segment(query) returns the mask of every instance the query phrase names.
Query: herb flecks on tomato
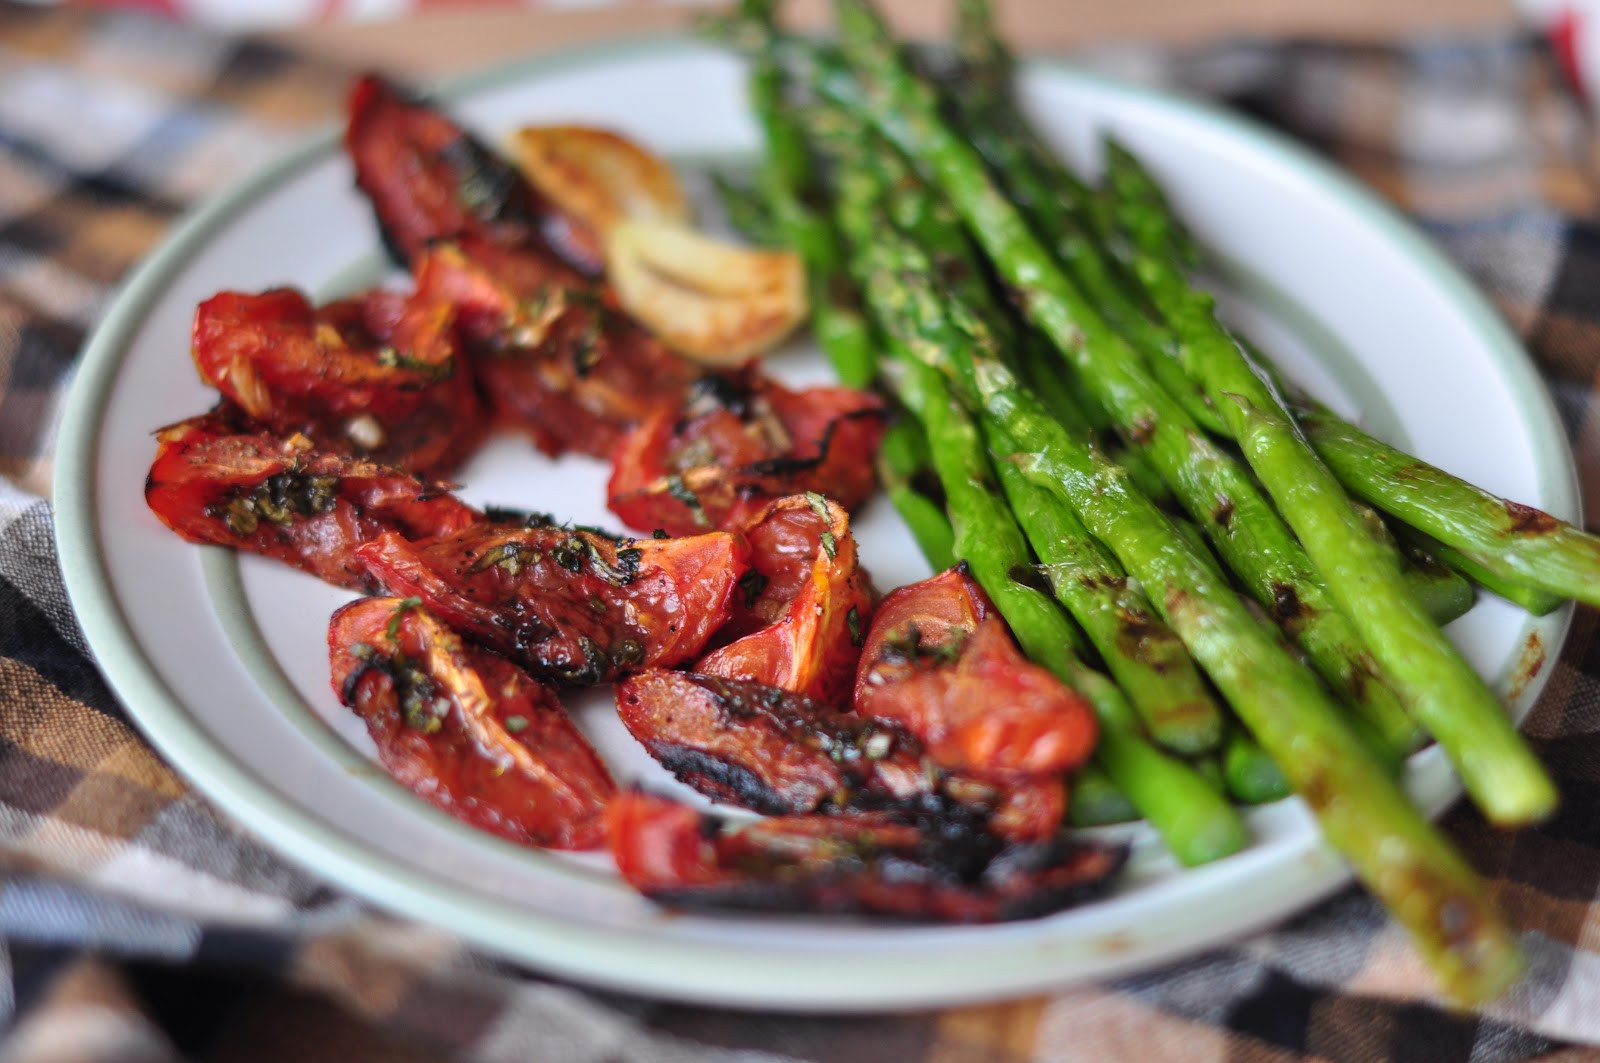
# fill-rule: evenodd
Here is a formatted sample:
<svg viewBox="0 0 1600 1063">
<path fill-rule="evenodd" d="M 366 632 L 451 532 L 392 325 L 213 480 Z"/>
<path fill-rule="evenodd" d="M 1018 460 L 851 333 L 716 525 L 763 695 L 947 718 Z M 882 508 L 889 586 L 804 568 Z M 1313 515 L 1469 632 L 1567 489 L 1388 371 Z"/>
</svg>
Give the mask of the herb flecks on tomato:
<svg viewBox="0 0 1600 1063">
<path fill-rule="evenodd" d="M 741 372 L 708 374 L 698 379 L 682 409 L 660 411 L 628 435 L 616 451 L 608 494 L 610 508 L 629 526 L 641 530 L 661 528 L 674 535 L 706 530 L 746 528 L 776 498 L 814 491 L 852 510 L 869 496 L 876 484 L 872 458 L 883 435 L 885 411 L 880 399 L 870 393 L 832 386 L 792 390 L 749 369 Z"/>
<path fill-rule="evenodd" d="M 332 616 L 328 636 L 333 687 L 343 703 L 364 720 L 387 773 L 419 796 L 464 822 L 522 844 L 564 849 L 589 849 L 604 844 L 603 812 L 616 787 L 601 759 L 571 721 L 553 692 L 502 657 L 466 643 L 413 599 L 367 598 L 346 605 Z"/>
<path fill-rule="evenodd" d="M 942 767 L 927 757 L 919 740 L 893 724 L 876 721 L 762 683 L 654 668 L 626 678 L 618 687 L 618 713 L 627 729 L 674 777 L 709 798 L 771 814 L 882 812 L 905 820 L 953 822 L 1015 840 L 1038 840 L 1058 830 L 1065 808 L 1065 790 L 1060 779 L 1019 779 L 1003 786 Z"/>
<path fill-rule="evenodd" d="M 931 755 L 942 763 L 996 778 L 1058 774 L 1079 766 L 1092 752 L 1097 733 L 1092 708 L 1050 672 L 1027 660 L 983 591 L 960 566 L 924 581 L 891 591 L 880 603 L 867 636 L 856 681 L 855 707 L 862 715 L 896 722 L 925 741 Z"/>
<path fill-rule="evenodd" d="M 364 565 L 355 558 L 357 548 L 388 532 L 398 538 L 427 538 L 459 532 L 481 518 L 435 483 L 425 482 L 399 469 L 356 458 L 319 451 L 303 435 L 281 439 L 264 432 L 247 430 L 248 421 L 224 409 L 159 430 L 157 453 L 145 483 L 147 505 L 168 527 L 191 542 L 228 546 L 283 561 L 337 585 L 357 589 L 369 588 Z"/>
<path fill-rule="evenodd" d="M 482 443 L 488 429 L 476 387 L 457 347 L 452 307 L 432 298 L 378 290 L 315 307 L 301 292 L 283 287 L 256 294 L 224 291 L 199 304 L 192 326 L 192 354 L 202 379 L 266 429 L 280 436 L 302 433 L 324 450 L 368 458 L 425 476 L 446 476 Z"/>
<path fill-rule="evenodd" d="M 734 599 L 734 617 L 718 637 L 732 639 L 699 661 L 695 668 L 706 674 L 761 682 L 838 707 L 849 704 L 866 623 L 872 612 L 873 596 L 865 572 L 859 567 L 856 546 L 844 508 L 816 494 L 791 496 L 772 502 L 744 533 L 750 545 L 750 567 Z"/>
<path fill-rule="evenodd" d="M 611 305 L 603 289 L 540 250 L 503 248 L 481 240 L 432 245 L 417 263 L 416 278 L 419 293 L 456 309 L 463 346 L 498 423 L 529 435 L 543 452 L 553 455 L 574 451 L 608 459 L 624 435 L 659 411 L 677 409 L 697 371 Z"/>
<path fill-rule="evenodd" d="M 360 558 L 376 581 L 394 595 L 419 597 L 442 620 L 472 638 L 512 658 L 539 677 L 572 686 L 595 685 L 650 666 L 671 667 L 695 658 L 728 615 L 733 592 L 748 563 L 744 541 L 725 533 L 666 540 L 613 540 L 586 530 L 556 526 L 522 526 L 484 522 L 457 534 L 418 544 L 390 534 L 361 549 Z"/>
</svg>

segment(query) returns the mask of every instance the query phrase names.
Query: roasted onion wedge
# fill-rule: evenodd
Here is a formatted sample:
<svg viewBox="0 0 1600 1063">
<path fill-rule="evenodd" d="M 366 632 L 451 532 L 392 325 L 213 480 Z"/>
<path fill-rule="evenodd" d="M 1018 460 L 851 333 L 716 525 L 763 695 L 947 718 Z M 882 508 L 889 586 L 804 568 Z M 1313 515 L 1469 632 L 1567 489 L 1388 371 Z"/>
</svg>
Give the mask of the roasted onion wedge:
<svg viewBox="0 0 1600 1063">
<path fill-rule="evenodd" d="M 624 218 L 642 218 L 684 224 L 691 220 L 688 200 L 674 170 L 666 161 L 625 136 L 606 129 L 572 125 L 522 127 L 510 140 L 511 155 L 527 179 L 561 210 L 601 234 L 607 233 Z"/>
<path fill-rule="evenodd" d="M 726 367 L 738 365 L 776 346 L 806 317 L 807 301 L 803 264 L 792 252 L 747 248 L 725 243 L 679 223 L 634 217 L 619 221 L 605 236 L 607 275 L 621 306 L 675 350 L 702 364 Z"/>
</svg>

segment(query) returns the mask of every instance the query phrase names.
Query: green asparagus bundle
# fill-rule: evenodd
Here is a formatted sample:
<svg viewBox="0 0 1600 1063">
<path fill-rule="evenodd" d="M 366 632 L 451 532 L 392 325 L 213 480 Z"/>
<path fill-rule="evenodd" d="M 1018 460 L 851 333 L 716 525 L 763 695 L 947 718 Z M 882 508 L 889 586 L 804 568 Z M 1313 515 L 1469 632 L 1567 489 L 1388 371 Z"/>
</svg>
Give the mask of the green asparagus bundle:
<svg viewBox="0 0 1600 1063">
<path fill-rule="evenodd" d="M 1488 495 L 1362 434 L 1304 396 L 1279 390 L 1269 369 L 1217 319 L 1211 297 L 1189 279 L 1200 252 L 1138 160 L 1112 148 L 1105 188 L 1093 188 L 1052 158 L 1014 104 L 1010 56 L 995 36 L 984 0 L 959 0 L 960 88 L 943 96 L 901 53 L 865 0 L 837 0 L 838 44 L 797 43 L 776 33 L 768 0 L 749 0 L 741 14 L 755 46 L 757 85 L 775 86 L 786 63 L 855 135 L 831 138 L 804 124 L 777 90 L 753 90 L 770 149 L 761 184 L 776 232 L 814 268 L 813 294 L 846 304 L 888 363 L 879 381 L 900 399 L 907 415 L 880 465 L 900 511 L 931 514 L 914 533 L 934 556 L 966 557 L 1030 653 L 1086 692 L 1103 720 L 1102 756 L 1077 781 L 1076 823 L 1112 822 L 1135 811 L 1173 826 L 1173 792 L 1157 770 L 1130 770 L 1139 758 L 1174 759 L 1142 739 L 1159 718 L 1130 709 L 1140 696 L 1096 635 L 1070 588 L 1092 564 L 1152 593 L 1150 604 L 1243 723 L 1220 730 L 1221 750 L 1184 771 L 1183 781 L 1248 802 L 1299 792 L 1359 875 L 1414 935 L 1449 991 L 1462 1000 L 1485 999 L 1506 986 L 1520 968 L 1516 947 L 1470 870 L 1406 800 L 1392 774 L 1393 758 L 1416 747 L 1424 725 L 1451 757 L 1472 797 L 1499 823 L 1528 822 L 1552 808 L 1555 791 L 1488 691 L 1437 629 L 1471 604 L 1471 588 L 1445 565 L 1539 611 L 1560 597 L 1600 599 L 1600 541 L 1539 513 Z M 800 230 L 780 220 L 798 204 L 810 213 Z M 1043 590 L 1048 588 L 1089 633 L 1087 640 Z M 1121 690 L 1082 656 L 1097 652 Z M 1162 508 L 1175 500 L 1193 525 Z"/>
<path fill-rule="evenodd" d="M 1121 688 L 1082 661 L 1080 636 L 1057 606 L 1030 580 L 1016 577 L 1032 570 L 1034 560 L 1022 533 L 993 488 L 993 473 L 973 422 L 950 398 L 938 374 L 908 361 L 897 392 L 916 419 L 897 424 L 886 441 L 882 460 L 891 496 L 933 565 L 943 568 L 954 555 L 964 558 L 1028 653 L 1082 693 L 1095 710 L 1102 729 L 1096 756 L 1103 804 L 1115 794 L 1114 805 L 1132 807 L 1152 824 L 1181 864 L 1198 864 L 1235 852 L 1248 841 L 1239 815 L 1186 764 L 1149 744 Z M 791 121 L 779 95 L 758 81 L 751 94 L 767 131 Z M 768 181 L 781 174 L 777 196 L 795 199 L 814 194 L 808 172 L 796 167 L 777 169 L 768 158 Z M 935 507 L 931 494 L 914 487 L 925 461 L 937 473 L 939 498 L 949 514 Z M 1124 658 L 1144 640 L 1137 631 L 1123 629 L 1124 640 L 1111 647 Z M 852 298 L 836 276 L 829 278 L 830 299 Z M 869 182 L 871 202 L 881 203 L 882 183 Z M 799 247 L 811 267 L 819 243 Z M 906 203 L 900 203 L 901 220 L 915 223 Z M 1173 667 L 1179 682 L 1167 686 L 1182 691 L 1183 668 Z M 757 79 L 765 66 L 757 61 Z"/>
</svg>

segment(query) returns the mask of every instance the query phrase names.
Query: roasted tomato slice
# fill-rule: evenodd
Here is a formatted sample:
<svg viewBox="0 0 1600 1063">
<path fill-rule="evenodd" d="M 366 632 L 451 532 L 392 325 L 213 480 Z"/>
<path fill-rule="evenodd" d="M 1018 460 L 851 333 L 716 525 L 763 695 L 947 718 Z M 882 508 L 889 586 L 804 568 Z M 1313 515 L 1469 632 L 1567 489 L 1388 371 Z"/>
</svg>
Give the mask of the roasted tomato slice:
<svg viewBox="0 0 1600 1063">
<path fill-rule="evenodd" d="M 988 776 L 1047 775 L 1067 771 L 1082 763 L 1092 751 L 1097 733 L 1093 713 L 1084 700 L 1044 669 L 1026 660 L 981 588 L 958 566 L 930 579 L 892 591 L 880 603 L 863 648 L 855 695 L 856 712 L 874 718 L 894 721 L 925 741 L 931 756 L 943 764 Z"/>
<path fill-rule="evenodd" d="M 452 309 L 440 301 L 378 290 L 314 309 L 305 295 L 290 288 L 255 294 L 223 292 L 200 304 L 193 323 L 192 353 L 201 377 L 263 426 L 280 435 L 303 432 L 321 449 L 369 458 L 426 476 L 446 476 L 483 441 L 487 429 L 476 387 L 457 350 Z"/>
<path fill-rule="evenodd" d="M 563 849 L 587 849 L 604 844 L 603 811 L 616 788 L 604 764 L 564 711 L 554 693 L 501 656 L 468 644 L 412 600 L 368 597 L 344 606 L 332 616 L 328 636 L 333 686 L 343 702 L 365 721 L 387 771 L 406 788 L 462 821 L 519 843 Z"/>
<path fill-rule="evenodd" d="M 617 451 L 608 491 L 609 507 L 632 528 L 684 534 L 716 528 L 743 529 L 775 498 L 808 492 L 826 495 L 850 511 L 870 494 L 875 484 L 872 458 L 882 437 L 885 413 L 880 399 L 869 393 L 834 386 L 793 391 L 751 370 L 701 376 L 691 389 L 683 409 L 659 412 L 627 436 Z"/>
<path fill-rule="evenodd" d="M 617 689 L 618 714 L 629 731 L 675 777 L 708 797 L 770 814 L 818 811 L 823 808 L 867 808 L 912 802 L 930 791 L 917 742 L 895 727 L 860 718 L 769 685 L 715 676 L 654 669 L 625 678 Z"/>
<path fill-rule="evenodd" d="M 751 567 L 741 580 L 734 618 L 719 636 L 734 634 L 740 636 L 698 661 L 696 671 L 727 678 L 755 680 L 835 706 L 849 704 L 858 660 L 873 602 L 865 575 L 858 566 L 856 548 L 845 509 L 817 494 L 789 497 L 773 502 L 745 534 L 751 548 Z M 751 622 L 762 625 L 744 635 Z"/>
<path fill-rule="evenodd" d="M 1126 858 L 1126 849 L 1060 835 L 1036 843 L 1008 843 L 979 828 L 953 823 L 910 824 L 877 816 L 783 817 L 735 823 L 658 796 L 634 791 L 617 794 L 606 811 L 609 840 L 620 873 L 634 888 L 659 903 L 681 908 L 874 914 L 912 920 L 986 922 L 1042 916 L 1103 893 Z"/>
<path fill-rule="evenodd" d="M 282 560 L 342 587 L 367 588 L 365 565 L 355 558 L 356 548 L 388 531 L 403 538 L 429 538 L 457 533 L 482 517 L 436 484 L 424 482 L 396 468 L 346 456 L 317 451 L 304 437 L 278 438 L 270 433 L 241 431 L 242 422 L 223 410 L 159 430 L 158 450 L 145 487 L 146 502 L 163 522 L 188 541 L 229 546 Z"/>
<path fill-rule="evenodd" d="M 398 535 L 383 536 L 359 552 L 370 573 L 391 595 L 419 597 L 435 614 L 464 634 L 509 656 L 537 676 L 570 685 L 594 685 L 646 667 L 675 665 L 694 658 L 728 615 L 731 597 L 746 566 L 747 549 L 741 539 L 722 533 L 672 540 L 614 540 L 587 530 L 556 526 L 517 526 L 487 522 L 428 543 L 413 543 Z"/>
<path fill-rule="evenodd" d="M 555 456 L 571 449 L 607 459 L 625 433 L 658 411 L 677 409 L 697 371 L 624 315 L 608 306 L 602 289 L 536 249 L 508 250 L 478 240 L 432 246 L 418 263 L 416 274 L 419 293 L 456 308 L 465 345 L 471 354 L 476 374 L 499 422 L 528 433 L 540 449 Z"/>
<path fill-rule="evenodd" d="M 833 813 L 851 810 L 887 810 L 903 816 L 926 814 L 930 809 L 959 810 L 963 818 L 983 820 L 993 832 L 1012 838 L 1037 840 L 1059 828 L 1065 808 L 1065 791 L 1060 779 L 1023 779 L 1007 787 L 945 770 L 925 757 L 920 742 L 893 724 L 870 720 L 764 684 L 654 668 L 626 678 L 617 689 L 619 718 L 651 755 L 681 781 L 709 798 L 771 814 Z"/>
<path fill-rule="evenodd" d="M 510 247 L 536 241 L 546 207 L 516 169 L 442 112 L 370 74 L 356 81 L 349 102 L 345 145 L 355 171 L 356 183 L 371 201 L 383 240 L 397 263 L 408 264 L 430 241 L 472 234 Z"/>
</svg>

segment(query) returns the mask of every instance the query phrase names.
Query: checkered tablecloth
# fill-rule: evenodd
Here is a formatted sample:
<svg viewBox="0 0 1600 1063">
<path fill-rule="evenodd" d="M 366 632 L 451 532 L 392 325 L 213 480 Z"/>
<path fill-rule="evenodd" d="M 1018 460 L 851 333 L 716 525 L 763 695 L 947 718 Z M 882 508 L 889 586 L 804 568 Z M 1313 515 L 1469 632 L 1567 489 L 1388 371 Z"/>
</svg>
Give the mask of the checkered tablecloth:
<svg viewBox="0 0 1600 1063">
<path fill-rule="evenodd" d="M 81 344 L 121 279 L 186 207 L 254 168 L 336 114 L 351 72 L 137 13 L 25 7 L 0 0 L 0 935 L 0 1061 L 432 1059 L 920 1061 L 1326 1059 L 1420 1061 L 1600 1058 L 1600 986 L 1600 631 L 1584 609 L 1527 728 L 1563 789 L 1563 812 L 1537 830 L 1498 834 L 1465 808 L 1444 821 L 1521 933 L 1532 970 L 1509 996 L 1475 1014 L 1444 1008 L 1402 936 L 1362 892 L 1351 890 L 1273 932 L 1140 977 L 998 1004 L 920 1013 L 856 1016 L 778 1016 L 671 1005 L 560 984 L 472 952 L 446 933 L 381 914 L 278 857 L 214 810 L 146 746 L 96 672 L 59 580 L 48 493 L 57 415 Z M 1176 54 L 1124 49 L 1088 57 L 1118 72 L 1216 97 L 1309 140 L 1407 210 L 1487 291 L 1528 345 L 1550 385 L 1577 454 L 1591 513 L 1600 494 L 1600 228 L 1600 144 L 1585 113 L 1565 95 L 1546 50 L 1529 40 L 1489 38 L 1358 47 L 1299 42 L 1221 44 Z"/>
</svg>

